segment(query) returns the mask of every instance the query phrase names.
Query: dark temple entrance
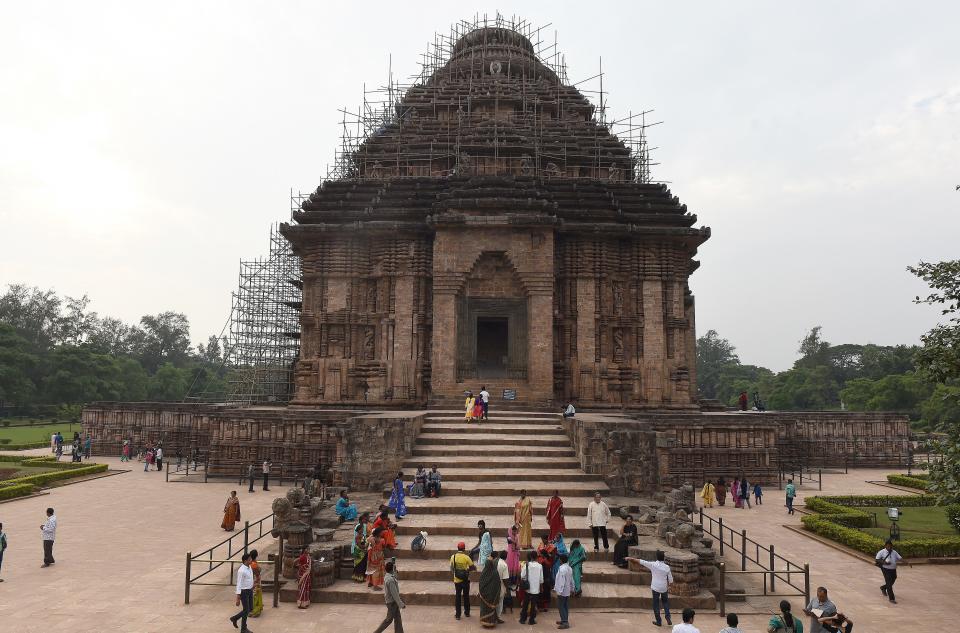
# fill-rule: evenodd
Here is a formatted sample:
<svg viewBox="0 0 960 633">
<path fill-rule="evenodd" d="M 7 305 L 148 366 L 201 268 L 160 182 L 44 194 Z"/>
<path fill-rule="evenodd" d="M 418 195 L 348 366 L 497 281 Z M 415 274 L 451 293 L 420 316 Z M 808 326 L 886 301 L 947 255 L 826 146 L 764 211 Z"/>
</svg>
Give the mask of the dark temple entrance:
<svg viewBox="0 0 960 633">
<path fill-rule="evenodd" d="M 477 317 L 476 348 L 477 368 L 480 376 L 487 377 L 504 377 L 507 373 L 509 350 L 509 332 L 508 317 Z"/>
</svg>

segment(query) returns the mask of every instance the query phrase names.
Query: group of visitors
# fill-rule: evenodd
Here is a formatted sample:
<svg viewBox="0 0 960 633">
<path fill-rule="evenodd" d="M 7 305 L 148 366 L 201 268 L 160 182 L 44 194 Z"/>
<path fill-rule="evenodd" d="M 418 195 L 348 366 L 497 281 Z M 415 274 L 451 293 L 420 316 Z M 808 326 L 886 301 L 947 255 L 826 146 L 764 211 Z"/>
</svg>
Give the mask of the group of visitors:
<svg viewBox="0 0 960 633">
<path fill-rule="evenodd" d="M 762 505 L 763 491 L 760 482 L 753 482 L 752 488 L 745 475 L 735 477 L 729 487 L 725 478 L 720 477 L 715 484 L 711 481 L 706 481 L 699 494 L 703 500 L 703 507 L 713 507 L 715 502 L 720 506 L 725 506 L 728 490 L 736 508 L 751 508 L 750 496 L 751 490 L 754 497 L 754 504 Z"/>
<path fill-rule="evenodd" d="M 761 398 L 759 392 L 755 391 L 752 396 L 753 400 L 753 408 L 755 411 L 762 412 L 766 411 L 766 407 L 764 402 Z M 738 397 L 738 409 L 741 411 L 748 411 L 749 405 L 749 399 L 746 391 L 741 391 Z"/>
<path fill-rule="evenodd" d="M 413 483 L 408 488 L 410 496 L 417 499 L 426 497 L 431 498 L 436 498 L 440 496 L 441 484 L 441 475 L 435 464 L 429 472 L 425 470 L 422 465 L 419 465 L 415 474 Z"/>
<path fill-rule="evenodd" d="M 152 442 L 147 442 L 141 451 L 142 458 L 144 463 L 144 472 L 147 472 L 151 466 L 155 465 L 157 471 L 161 471 L 163 467 L 163 452 L 162 441 L 158 441 L 155 447 Z"/>
<path fill-rule="evenodd" d="M 75 431 L 73 436 L 71 450 L 71 462 L 80 462 L 84 459 L 89 459 L 91 455 L 93 439 L 89 432 L 84 439 L 80 433 Z M 51 436 L 51 450 L 54 454 L 58 462 L 63 455 L 65 441 L 62 432 L 59 431 Z"/>
<path fill-rule="evenodd" d="M 488 420 L 488 414 L 490 395 L 485 386 L 481 386 L 480 392 L 475 397 L 472 391 L 465 392 L 465 413 L 464 417 L 467 422 L 475 421 Z"/>
</svg>

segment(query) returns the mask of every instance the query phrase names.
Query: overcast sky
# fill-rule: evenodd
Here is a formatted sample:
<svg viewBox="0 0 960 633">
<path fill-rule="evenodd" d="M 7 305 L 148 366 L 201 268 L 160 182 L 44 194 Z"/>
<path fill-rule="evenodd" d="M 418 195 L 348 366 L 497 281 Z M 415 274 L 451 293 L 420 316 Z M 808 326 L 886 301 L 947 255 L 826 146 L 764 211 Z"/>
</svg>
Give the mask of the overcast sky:
<svg viewBox="0 0 960 633">
<path fill-rule="evenodd" d="M 411 75 L 433 34 L 476 12 L 519 14 L 536 24 L 553 24 L 573 82 L 596 74 L 601 56 L 612 113 L 653 107 L 662 123 L 650 133 L 658 165 L 654 172 L 714 233 L 700 251 L 701 269 L 692 276 L 699 333 L 713 328 L 736 345 L 743 361 L 783 370 L 793 363 L 799 338 L 815 324 L 831 342 L 913 343 L 938 320 L 936 311 L 910 303 L 926 287 L 904 270 L 907 264 L 960 257 L 960 40 L 960 4 L 954 2 L 642 3 L 529 2 L 484 6 L 447 2 L 166 2 L 6 2 L 0 5 L 0 284 L 27 283 L 75 296 L 87 293 L 96 311 L 135 323 L 141 315 L 172 309 L 189 315 L 195 341 L 219 332 L 229 315 L 240 260 L 267 253 L 269 224 L 289 218 L 289 189 L 311 190 L 320 183 L 337 143 L 341 107 L 356 109 L 367 86 L 385 83 L 391 53 L 395 75 Z"/>
</svg>

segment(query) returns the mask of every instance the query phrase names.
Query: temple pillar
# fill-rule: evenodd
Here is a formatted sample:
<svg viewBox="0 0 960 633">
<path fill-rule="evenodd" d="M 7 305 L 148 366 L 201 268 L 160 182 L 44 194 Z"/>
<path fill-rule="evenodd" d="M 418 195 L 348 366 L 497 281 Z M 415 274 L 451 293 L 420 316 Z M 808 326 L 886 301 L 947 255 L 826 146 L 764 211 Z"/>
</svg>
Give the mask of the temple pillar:
<svg viewBox="0 0 960 633">
<path fill-rule="evenodd" d="M 667 333 L 664 322 L 664 314 L 662 280 L 658 278 L 644 280 L 642 287 L 644 315 L 643 341 L 642 378 L 644 397 L 649 404 L 659 404 L 663 403 L 666 356 L 666 339 Z"/>
</svg>

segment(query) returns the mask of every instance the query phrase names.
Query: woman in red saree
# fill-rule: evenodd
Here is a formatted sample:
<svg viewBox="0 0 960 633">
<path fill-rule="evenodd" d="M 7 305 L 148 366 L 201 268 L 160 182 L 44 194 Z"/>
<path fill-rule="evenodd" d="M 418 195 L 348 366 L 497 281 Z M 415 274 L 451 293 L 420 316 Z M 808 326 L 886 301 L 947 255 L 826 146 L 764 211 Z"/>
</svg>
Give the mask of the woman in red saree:
<svg viewBox="0 0 960 633">
<path fill-rule="evenodd" d="M 563 500 L 559 497 L 559 493 L 556 489 L 553 495 L 548 502 L 546 510 L 546 518 L 549 528 L 549 538 L 552 542 L 558 533 L 563 533 L 566 529 L 564 515 Z"/>
<path fill-rule="evenodd" d="M 296 562 L 297 566 L 298 592 L 297 607 L 303 609 L 307 608 L 310 604 L 311 599 L 312 581 L 311 570 L 312 572 L 312 560 L 307 549 L 305 549 L 298 558 Z"/>
<path fill-rule="evenodd" d="M 367 564 L 366 573 L 369 587 L 376 590 L 382 590 L 385 576 L 385 564 L 383 548 L 384 544 L 382 537 L 382 528 L 376 528 L 368 539 L 367 552 Z"/>
<path fill-rule="evenodd" d="M 397 549 L 397 542 L 392 528 L 396 526 L 389 521 L 389 511 L 384 508 L 380 513 L 372 525 L 372 529 L 382 528 L 381 536 L 383 540 L 384 547 L 390 549 Z"/>
<path fill-rule="evenodd" d="M 236 491 L 232 491 L 224 507 L 224 516 L 221 525 L 222 528 L 227 531 L 233 531 L 235 528 L 235 523 L 241 519 L 240 506 Z"/>
</svg>

